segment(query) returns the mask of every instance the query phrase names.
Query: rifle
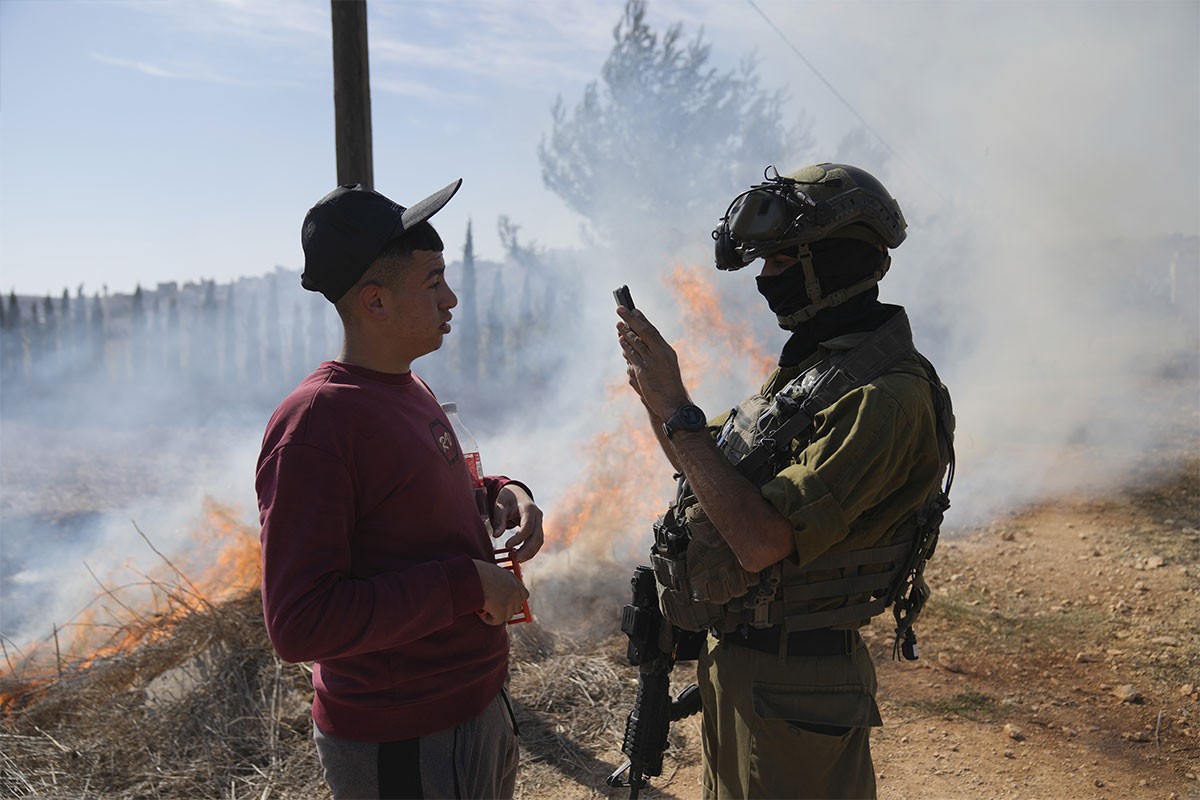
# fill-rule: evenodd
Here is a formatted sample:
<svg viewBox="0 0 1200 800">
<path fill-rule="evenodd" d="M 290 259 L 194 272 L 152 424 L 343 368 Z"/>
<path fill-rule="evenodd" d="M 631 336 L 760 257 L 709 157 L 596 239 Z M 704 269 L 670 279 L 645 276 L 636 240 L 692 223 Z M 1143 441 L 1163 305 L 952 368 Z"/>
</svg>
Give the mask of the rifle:
<svg viewBox="0 0 1200 800">
<path fill-rule="evenodd" d="M 694 683 L 672 698 L 670 693 L 669 676 L 677 660 L 695 660 L 706 635 L 684 631 L 668 624 L 661 614 L 653 569 L 646 566 L 637 566 L 632 579 L 632 603 L 622 608 L 621 629 L 629 638 L 627 657 L 631 665 L 639 667 L 639 684 L 633 708 L 627 717 L 622 750 L 629 757 L 606 781 L 610 788 L 630 788 L 630 800 L 636 800 L 648 777 L 662 775 L 663 754 L 667 747 L 670 723 L 694 714 L 702 708 L 699 687 Z M 669 649 L 663 650 L 663 639 L 669 642 Z M 628 770 L 628 780 L 621 778 Z"/>
</svg>

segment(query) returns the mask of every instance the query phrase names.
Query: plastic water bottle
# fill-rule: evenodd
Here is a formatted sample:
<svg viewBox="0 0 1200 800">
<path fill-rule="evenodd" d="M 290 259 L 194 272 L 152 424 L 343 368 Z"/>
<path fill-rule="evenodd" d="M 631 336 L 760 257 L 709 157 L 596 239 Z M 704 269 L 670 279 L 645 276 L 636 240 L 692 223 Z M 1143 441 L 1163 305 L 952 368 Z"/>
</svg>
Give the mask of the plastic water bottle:
<svg viewBox="0 0 1200 800">
<path fill-rule="evenodd" d="M 450 402 L 441 404 L 458 441 L 460 450 L 469 472 L 478 513 L 489 536 L 494 536 L 490 512 L 487 502 L 487 491 L 483 481 L 483 474 L 477 441 L 458 416 L 456 403 Z M 497 564 L 513 573 L 518 580 L 522 579 L 520 567 L 509 547 L 495 548 L 494 557 Z M 507 622 L 513 624 L 532 621 L 531 611 L 527 598 L 522 604 L 522 608 Z"/>
<path fill-rule="evenodd" d="M 460 451 L 469 472 L 477 510 L 490 537 L 493 533 L 487 501 L 487 491 L 484 484 L 479 447 L 474 437 L 458 416 L 456 403 L 450 402 L 440 404 L 449 421 L 459 444 Z"/>
</svg>

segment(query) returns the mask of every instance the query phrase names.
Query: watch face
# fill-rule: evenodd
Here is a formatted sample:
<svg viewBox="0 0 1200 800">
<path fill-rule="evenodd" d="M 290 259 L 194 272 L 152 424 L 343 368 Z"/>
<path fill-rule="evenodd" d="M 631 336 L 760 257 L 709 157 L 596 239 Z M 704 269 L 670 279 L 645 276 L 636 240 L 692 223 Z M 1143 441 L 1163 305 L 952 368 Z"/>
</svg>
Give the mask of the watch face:
<svg viewBox="0 0 1200 800">
<path fill-rule="evenodd" d="M 687 428 L 702 428 L 708 420 L 704 419 L 704 413 L 694 405 L 688 404 L 678 410 L 679 420 L 683 422 L 683 426 Z"/>
</svg>

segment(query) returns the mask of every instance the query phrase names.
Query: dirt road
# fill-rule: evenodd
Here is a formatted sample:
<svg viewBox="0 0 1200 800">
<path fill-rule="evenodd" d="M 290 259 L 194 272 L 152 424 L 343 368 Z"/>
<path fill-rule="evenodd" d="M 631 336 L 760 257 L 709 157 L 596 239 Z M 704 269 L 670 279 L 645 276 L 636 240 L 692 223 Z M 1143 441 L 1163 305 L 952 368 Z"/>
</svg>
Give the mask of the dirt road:
<svg viewBox="0 0 1200 800">
<path fill-rule="evenodd" d="M 922 658 L 914 663 L 892 661 L 889 614 L 865 632 L 878 666 L 884 727 L 872 737 L 881 798 L 1200 798 L 1200 466 L 1194 465 L 1155 490 L 1104 499 L 1070 498 L 1016 515 L 942 544 L 928 568 L 934 595 L 918 627 Z M 603 690 L 583 688 L 584 701 L 546 690 L 550 657 L 539 669 L 519 668 L 513 686 L 530 719 L 521 797 L 625 797 L 598 784 L 621 759 L 618 740 L 624 712 L 613 715 L 612 704 L 626 709 L 633 691 L 622 701 Z M 694 719 L 677 724 L 662 776 L 643 797 L 687 798 L 699 796 L 698 730 Z M 607 653 L 572 653 L 574 677 L 614 672 L 628 685 L 633 671 L 622 663 L 623 637 L 606 642 Z M 596 737 L 606 730 L 610 744 Z"/>
</svg>

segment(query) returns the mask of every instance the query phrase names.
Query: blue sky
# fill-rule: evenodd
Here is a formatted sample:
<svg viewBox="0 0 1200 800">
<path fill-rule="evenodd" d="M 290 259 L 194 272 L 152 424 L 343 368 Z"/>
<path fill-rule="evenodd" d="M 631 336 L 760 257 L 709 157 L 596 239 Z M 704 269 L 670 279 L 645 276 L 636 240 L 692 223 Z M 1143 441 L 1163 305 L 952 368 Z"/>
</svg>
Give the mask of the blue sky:
<svg viewBox="0 0 1200 800">
<path fill-rule="evenodd" d="M 306 209 L 335 184 L 329 9 L 327 0 L 189 0 L 185 2 L 0 0 L 0 290 L 36 294 L 72 289 L 126 291 L 165 280 L 229 279 L 300 265 L 299 224 Z M 781 0 L 650 0 L 649 17 L 656 31 L 680 20 L 689 36 L 703 26 L 718 67 L 756 53 L 766 86 L 787 90 L 794 108 L 813 115 L 819 141 L 831 147 L 859 121 L 792 50 L 794 44 L 901 156 L 887 171 L 889 186 L 919 214 L 984 197 L 1000 206 L 1027 203 L 1032 187 L 1020 175 L 1057 177 L 1032 192 L 1058 209 L 1079 207 L 1067 221 L 1031 213 L 1025 222 L 1088 238 L 1096 233 L 1196 233 L 1200 190 L 1200 14 L 1197 2 L 1079 3 L 798 3 Z M 467 218 L 473 219 L 479 255 L 499 257 L 496 216 L 508 214 L 528 239 L 550 247 L 578 244 L 580 221 L 542 186 L 535 147 L 550 127 L 550 107 L 559 94 L 573 108 L 587 82 L 597 78 L 623 5 L 619 0 L 445 0 L 437 2 L 369 2 L 375 187 L 406 205 L 461 175 L 465 188 L 438 218 L 449 251 L 460 252 Z M 1158 198 L 1128 206 L 1110 196 L 1134 184 Z"/>
</svg>

